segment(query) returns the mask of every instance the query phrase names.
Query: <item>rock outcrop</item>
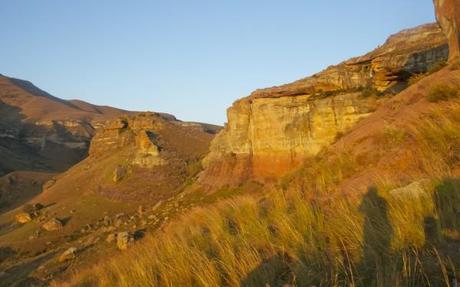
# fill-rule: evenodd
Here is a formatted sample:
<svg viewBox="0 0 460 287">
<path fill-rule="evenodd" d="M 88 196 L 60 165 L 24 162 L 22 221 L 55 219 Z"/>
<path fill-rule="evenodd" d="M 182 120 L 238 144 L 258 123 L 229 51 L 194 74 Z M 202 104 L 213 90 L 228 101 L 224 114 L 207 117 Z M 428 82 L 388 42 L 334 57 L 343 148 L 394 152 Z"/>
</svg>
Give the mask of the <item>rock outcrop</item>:
<svg viewBox="0 0 460 287">
<path fill-rule="evenodd" d="M 26 212 L 22 212 L 22 213 L 17 214 L 15 218 L 18 223 L 24 224 L 29 222 L 32 221 L 32 215 Z"/>
<path fill-rule="evenodd" d="M 160 146 L 156 139 L 158 130 L 164 129 L 164 125 L 167 120 L 157 113 L 146 113 L 135 117 L 118 119 L 110 123 L 95 136 L 91 144 L 90 151 L 90 156 L 95 157 L 128 147 L 132 147 L 132 152 L 130 156 L 129 164 L 135 165 L 146 168 L 150 168 L 161 165 L 165 163 L 160 154 Z M 114 174 L 114 180 L 122 177 L 121 173 L 122 167 L 117 167 L 117 170 Z"/>
<path fill-rule="evenodd" d="M 186 181 L 190 182 L 194 179 L 201 168 L 200 161 L 209 149 L 210 142 L 220 127 L 203 124 L 182 122 L 171 116 L 152 112 L 146 112 L 128 116 L 122 116 L 116 119 L 105 123 L 103 128 L 98 129 L 90 144 L 89 156 L 60 176 L 53 185 L 45 190 L 47 199 L 70 188 L 77 193 L 88 192 L 119 200 L 138 200 L 144 202 L 162 200 L 183 186 Z"/>
<path fill-rule="evenodd" d="M 62 229 L 64 225 L 62 221 L 56 218 L 52 218 L 46 222 L 41 227 L 47 231 L 57 231 Z"/>
<path fill-rule="evenodd" d="M 118 250 L 119 249 L 122 250 L 126 250 L 134 241 L 134 237 L 132 233 L 128 232 L 119 232 L 116 237 Z"/>
<path fill-rule="evenodd" d="M 449 46 L 449 62 L 455 61 L 460 59 L 460 0 L 433 0 L 436 10 L 436 17 L 438 22 L 442 28 L 447 37 Z"/>
<path fill-rule="evenodd" d="M 316 155 L 321 149 L 329 145 L 361 119 L 370 115 L 376 107 L 377 95 L 384 93 L 396 93 L 405 88 L 411 76 L 427 72 L 432 67 L 447 60 L 448 50 L 445 38 L 440 28 L 435 24 L 428 24 L 413 29 L 405 30 L 389 38 L 384 45 L 363 56 L 351 59 L 312 76 L 286 85 L 256 91 L 246 98 L 236 101 L 227 112 L 228 122 L 225 127 L 213 141 L 208 156 L 203 160 L 204 170 L 200 176 L 200 182 L 205 185 L 217 186 L 229 184 L 237 184 L 249 178 L 264 180 L 282 175 L 299 166 L 305 158 Z"/>
<path fill-rule="evenodd" d="M 73 247 L 71 247 L 62 253 L 59 257 L 59 262 L 63 262 L 75 259 L 76 258 L 77 248 Z"/>
</svg>

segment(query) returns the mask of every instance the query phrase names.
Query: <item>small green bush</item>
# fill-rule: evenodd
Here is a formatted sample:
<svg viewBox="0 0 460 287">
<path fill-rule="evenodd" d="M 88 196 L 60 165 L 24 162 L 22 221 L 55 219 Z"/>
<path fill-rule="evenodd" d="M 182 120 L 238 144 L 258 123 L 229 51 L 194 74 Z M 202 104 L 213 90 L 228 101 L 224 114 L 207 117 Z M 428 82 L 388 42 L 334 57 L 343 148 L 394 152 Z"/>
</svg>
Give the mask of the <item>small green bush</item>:
<svg viewBox="0 0 460 287">
<path fill-rule="evenodd" d="M 427 98 L 429 102 L 433 102 L 446 101 L 450 99 L 458 97 L 459 93 L 458 92 L 458 88 L 449 86 L 444 84 L 439 84 L 441 85 L 434 86 L 429 93 Z"/>
<path fill-rule="evenodd" d="M 384 130 L 383 132 L 386 143 L 389 143 L 399 145 L 403 143 L 406 137 L 406 133 L 405 130 L 394 127 L 387 125 L 385 125 Z"/>
</svg>

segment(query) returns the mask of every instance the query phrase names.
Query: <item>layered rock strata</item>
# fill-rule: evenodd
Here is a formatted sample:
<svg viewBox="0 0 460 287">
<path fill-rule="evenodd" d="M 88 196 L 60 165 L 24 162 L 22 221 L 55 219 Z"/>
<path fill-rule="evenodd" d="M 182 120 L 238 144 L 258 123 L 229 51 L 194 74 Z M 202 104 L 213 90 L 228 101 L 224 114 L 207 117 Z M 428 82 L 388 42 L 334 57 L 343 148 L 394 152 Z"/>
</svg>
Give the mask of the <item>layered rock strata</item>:
<svg viewBox="0 0 460 287">
<path fill-rule="evenodd" d="M 376 100 L 381 93 L 396 93 L 405 88 L 413 75 L 425 73 L 438 64 L 447 61 L 448 51 L 445 37 L 437 24 L 428 24 L 413 29 L 405 30 L 391 37 L 381 46 L 366 55 L 354 58 L 307 78 L 282 86 L 258 90 L 248 97 L 237 101 L 227 111 L 228 122 L 225 127 L 212 142 L 210 152 L 203 162 L 205 168 L 200 177 L 200 182 L 205 185 L 217 186 L 238 184 L 248 179 L 256 179 L 265 180 L 283 175 L 299 166 L 307 157 L 316 155 L 321 149 L 329 145 L 361 119 L 371 114 L 376 108 Z"/>
</svg>

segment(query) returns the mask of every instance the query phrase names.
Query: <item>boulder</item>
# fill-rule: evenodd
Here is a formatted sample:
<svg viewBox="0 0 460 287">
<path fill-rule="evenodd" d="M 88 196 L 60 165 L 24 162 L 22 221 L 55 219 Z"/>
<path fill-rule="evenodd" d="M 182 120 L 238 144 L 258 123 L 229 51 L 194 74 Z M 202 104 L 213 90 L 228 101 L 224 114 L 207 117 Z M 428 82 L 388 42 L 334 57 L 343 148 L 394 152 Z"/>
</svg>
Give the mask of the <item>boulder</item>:
<svg viewBox="0 0 460 287">
<path fill-rule="evenodd" d="M 61 254 L 59 258 L 59 262 L 63 262 L 74 259 L 76 256 L 77 248 L 73 247 L 71 247 Z"/>
<path fill-rule="evenodd" d="M 408 198 L 418 197 L 424 194 L 426 194 L 426 192 L 429 182 L 428 180 L 419 180 L 421 181 L 416 181 L 406 186 L 394 189 L 390 191 L 390 194 L 397 197 L 410 197 Z"/>
<path fill-rule="evenodd" d="M 138 208 L 138 213 L 139 215 L 143 215 L 146 211 L 146 210 L 141 204 Z"/>
<path fill-rule="evenodd" d="M 116 166 L 118 167 L 114 170 L 112 180 L 116 183 L 120 182 L 126 174 L 126 170 L 125 168 L 121 166 Z"/>
<path fill-rule="evenodd" d="M 117 247 L 121 250 L 126 250 L 134 241 L 134 237 L 132 233 L 128 232 L 121 232 L 117 234 Z"/>
<path fill-rule="evenodd" d="M 56 218 L 53 218 L 51 219 L 42 225 L 43 229 L 44 229 L 47 231 L 55 231 L 60 230 L 63 228 L 63 224 L 62 221 Z"/>
<path fill-rule="evenodd" d="M 110 243 L 114 242 L 117 238 L 117 234 L 112 234 L 114 233 L 110 234 L 109 234 L 106 239 L 106 242 Z"/>
<path fill-rule="evenodd" d="M 32 221 L 32 217 L 31 214 L 24 212 L 23 212 L 16 215 L 16 221 L 19 223 L 24 224 L 29 222 Z"/>
<path fill-rule="evenodd" d="M 110 217 L 108 216 L 104 216 L 103 220 L 103 224 L 106 226 L 110 226 L 112 223 L 112 221 Z"/>
</svg>

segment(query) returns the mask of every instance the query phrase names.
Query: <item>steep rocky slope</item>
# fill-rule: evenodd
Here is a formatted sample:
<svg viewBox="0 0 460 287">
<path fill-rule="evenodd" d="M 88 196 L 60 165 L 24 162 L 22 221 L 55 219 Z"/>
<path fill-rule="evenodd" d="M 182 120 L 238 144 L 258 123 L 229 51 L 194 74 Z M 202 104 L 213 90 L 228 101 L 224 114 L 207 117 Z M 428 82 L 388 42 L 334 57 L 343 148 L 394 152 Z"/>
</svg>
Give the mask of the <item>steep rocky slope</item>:
<svg viewBox="0 0 460 287">
<path fill-rule="evenodd" d="M 91 138 L 94 134 L 96 129 L 106 120 L 111 119 L 129 112 L 109 107 L 91 105 L 82 101 L 68 101 L 57 98 L 41 90 L 29 82 L 0 75 L 0 113 L 1 117 L 0 128 L 0 156 L 2 160 L 0 164 L 0 176 L 12 171 L 21 170 L 63 171 L 82 159 L 86 156 Z"/>
<path fill-rule="evenodd" d="M 329 145 L 363 118 L 368 117 L 386 98 L 379 95 L 397 93 L 406 88 L 411 77 L 428 71 L 437 65 L 447 60 L 449 51 L 444 34 L 436 24 L 428 24 L 413 29 L 405 30 L 389 38 L 382 46 L 367 54 L 328 68 L 324 71 L 307 78 L 279 87 L 257 90 L 248 97 L 237 101 L 227 110 L 228 122 L 223 130 L 213 141 L 210 153 L 203 162 L 205 169 L 200 178 L 200 182 L 205 185 L 214 185 L 237 184 L 249 178 L 263 180 L 280 176 L 298 167 L 304 159 L 317 154 L 321 149 Z"/>
<path fill-rule="evenodd" d="M 120 233 L 126 234 L 127 241 L 138 239 L 146 232 L 158 229 L 171 218 L 189 208 L 196 195 L 182 192 L 193 181 L 201 168 L 200 161 L 207 151 L 211 140 L 220 128 L 212 125 L 182 122 L 171 116 L 157 113 L 140 113 L 130 116 L 123 116 L 107 122 L 97 130 L 90 144 L 89 156 L 65 172 L 55 176 L 44 184 L 41 193 L 41 181 L 36 181 L 30 194 L 21 195 L 30 201 L 21 207 L 11 205 L 8 211 L 0 215 L 0 249 L 10 249 L 16 251 L 6 260 L 0 260 L 0 270 L 7 270 L 0 277 L 5 282 L 21 282 L 31 284 L 20 272 L 27 270 L 36 270 L 37 266 L 30 266 L 38 262 L 44 267 L 35 274 L 42 279 L 46 279 L 65 270 L 70 262 L 59 262 L 56 256 L 69 248 L 78 249 L 79 259 L 71 264 L 85 264 L 107 254 L 113 253 L 118 246 L 113 242 L 105 243 L 106 236 L 116 236 Z M 21 174 L 7 176 L 18 189 L 21 185 Z M 44 207 L 37 211 L 28 211 L 25 207 L 37 205 Z M 0 181 L 0 186 L 11 183 L 5 178 L 4 182 Z M 24 216 L 24 222 L 18 223 L 18 216 Z M 47 230 L 47 222 L 53 230 Z"/>
</svg>

